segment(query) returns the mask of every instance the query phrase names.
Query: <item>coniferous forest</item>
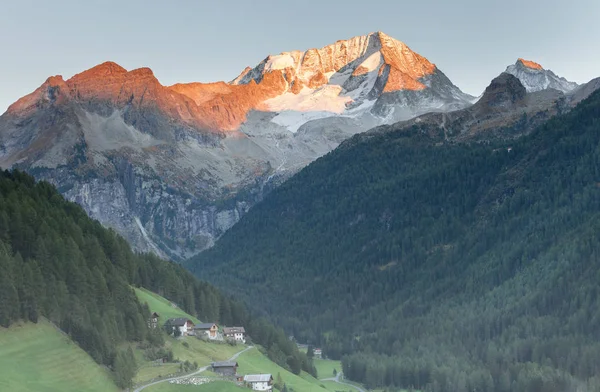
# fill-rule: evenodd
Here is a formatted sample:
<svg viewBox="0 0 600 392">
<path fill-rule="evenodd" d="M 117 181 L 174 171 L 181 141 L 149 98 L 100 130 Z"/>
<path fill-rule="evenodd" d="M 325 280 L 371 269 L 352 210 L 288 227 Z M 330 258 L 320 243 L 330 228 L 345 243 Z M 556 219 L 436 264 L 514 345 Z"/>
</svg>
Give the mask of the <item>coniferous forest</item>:
<svg viewBox="0 0 600 392">
<path fill-rule="evenodd" d="M 314 373 L 312 365 L 282 331 L 263 319 L 253 317 L 242 304 L 224 295 L 211 285 L 199 281 L 180 266 L 147 254 L 134 254 L 123 238 L 90 219 L 78 205 L 65 201 L 52 185 L 44 182 L 36 183 L 32 177 L 20 171 L 3 171 L 0 175 L 0 327 L 7 327 L 19 320 L 35 322 L 42 316 L 50 320 L 89 353 L 95 361 L 113 370 L 117 384 L 122 387 L 129 386 L 135 373 L 135 361 L 130 350 L 118 350 L 122 342 L 136 342 L 158 347 L 165 341 L 159 330 L 149 329 L 147 323 L 150 313 L 148 307 L 139 303 L 132 286 L 143 287 L 155 292 L 178 304 L 185 311 L 207 321 L 216 321 L 225 325 L 244 325 L 255 343 L 261 344 L 274 361 L 298 374 L 302 369 Z"/>
<path fill-rule="evenodd" d="M 187 263 L 192 272 L 247 300 L 251 308 L 269 315 L 301 340 L 323 346 L 325 356 L 342 359 L 344 376 L 372 387 L 442 391 L 600 391 L 600 92 L 595 93 L 568 113 L 554 118 L 528 135 L 515 140 L 462 143 L 445 142 L 442 130 L 417 124 L 407 129 L 391 128 L 355 136 L 275 190 L 220 239 L 216 246 Z"/>
</svg>

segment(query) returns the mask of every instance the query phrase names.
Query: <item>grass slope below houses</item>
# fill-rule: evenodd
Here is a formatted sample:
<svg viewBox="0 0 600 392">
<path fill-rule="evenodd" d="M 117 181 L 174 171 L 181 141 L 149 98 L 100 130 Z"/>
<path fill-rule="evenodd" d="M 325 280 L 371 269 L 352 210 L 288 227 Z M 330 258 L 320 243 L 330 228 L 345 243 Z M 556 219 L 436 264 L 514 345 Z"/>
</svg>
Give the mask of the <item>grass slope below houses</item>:
<svg viewBox="0 0 600 392">
<path fill-rule="evenodd" d="M 181 362 L 188 361 L 191 363 L 197 362 L 198 367 L 206 366 L 215 361 L 223 361 L 229 359 L 236 353 L 243 350 L 244 346 L 240 345 L 233 346 L 224 343 L 203 341 L 191 336 L 178 338 L 169 337 L 165 339 L 165 348 L 172 350 L 175 359 Z M 153 380 L 161 378 L 166 378 L 180 374 L 180 370 L 179 363 L 168 363 L 157 365 L 150 361 L 145 360 L 142 351 L 138 349 L 134 349 L 138 366 L 138 371 L 134 379 L 135 385 L 141 385 Z"/>
<path fill-rule="evenodd" d="M 210 383 L 198 386 L 194 385 L 187 385 L 164 383 L 153 386 L 147 389 L 150 392 L 184 392 L 188 391 L 203 392 L 238 392 L 247 391 L 250 389 L 237 386 L 234 382 L 216 381 Z"/>
<path fill-rule="evenodd" d="M 48 392 L 53 391 L 69 392 L 74 391 L 105 392 L 118 391 L 109 372 L 100 366 L 84 351 L 50 323 L 41 318 L 37 324 L 29 323 L 12 325 L 9 329 L 0 328 L 0 390 L 13 392 L 28 391 Z"/>
<path fill-rule="evenodd" d="M 178 307 L 177 305 L 155 293 L 143 288 L 135 288 L 136 295 L 141 303 L 147 303 L 152 312 L 157 312 L 159 315 L 159 325 L 162 327 L 167 320 L 171 318 L 187 317 L 195 323 L 201 322 L 195 317 L 187 313 Z"/>
</svg>

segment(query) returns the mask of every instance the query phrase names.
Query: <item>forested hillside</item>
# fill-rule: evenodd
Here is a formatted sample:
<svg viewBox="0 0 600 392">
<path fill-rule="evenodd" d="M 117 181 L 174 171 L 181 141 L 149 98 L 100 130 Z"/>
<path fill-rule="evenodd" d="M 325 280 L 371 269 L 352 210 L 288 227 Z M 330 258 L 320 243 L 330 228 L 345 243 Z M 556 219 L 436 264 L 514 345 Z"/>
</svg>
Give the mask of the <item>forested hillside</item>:
<svg viewBox="0 0 600 392">
<path fill-rule="evenodd" d="M 417 124 L 406 130 L 356 136 L 333 152 L 321 158 L 272 193 L 220 239 L 216 246 L 188 263 L 194 273 L 246 299 L 255 310 L 263 311 L 303 340 L 324 345 L 326 355 L 343 359 L 344 375 L 371 387 L 390 386 L 437 391 L 531 391 L 600 390 L 598 371 L 600 360 L 600 259 L 600 95 L 598 91 L 566 115 L 558 116 L 519 140 L 457 144 L 445 142 L 442 129 Z"/>
<path fill-rule="evenodd" d="M 264 346 L 275 361 L 297 373 L 303 368 L 312 372 L 312 365 L 287 338 L 283 332 L 264 320 L 252 318 L 245 307 L 221 293 L 211 285 L 199 281 L 180 266 L 153 256 L 133 253 L 125 240 L 113 231 L 90 219 L 78 205 L 65 201 L 52 185 L 44 182 L 36 183 L 31 176 L 18 171 L 0 173 L 0 330 L 19 320 L 37 322 L 40 316 L 44 316 L 58 326 L 91 355 L 95 361 L 112 369 L 118 385 L 127 386 L 136 370 L 132 352 L 118 349 L 123 342 L 135 342 L 158 346 L 164 344 L 160 330 L 148 330 L 149 309 L 138 301 L 131 285 L 143 287 L 158 293 L 178 304 L 181 308 L 203 320 L 214 321 L 227 325 L 244 325 L 256 342 Z"/>
</svg>

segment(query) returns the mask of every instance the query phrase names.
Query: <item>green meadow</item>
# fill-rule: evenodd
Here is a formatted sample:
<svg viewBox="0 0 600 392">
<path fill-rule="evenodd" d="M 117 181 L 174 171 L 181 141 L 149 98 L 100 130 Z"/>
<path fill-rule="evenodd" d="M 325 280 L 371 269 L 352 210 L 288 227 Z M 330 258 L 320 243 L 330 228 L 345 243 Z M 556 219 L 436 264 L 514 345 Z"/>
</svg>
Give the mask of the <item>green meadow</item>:
<svg viewBox="0 0 600 392">
<path fill-rule="evenodd" d="M 58 391 L 65 392 L 78 392 L 82 391 L 97 392 L 105 392 L 118 391 L 109 372 L 100 366 L 86 353 L 53 325 L 42 318 L 37 324 L 27 323 L 14 325 L 7 329 L 0 328 L 0 391 L 19 392 L 23 391 L 50 392 Z"/>
</svg>

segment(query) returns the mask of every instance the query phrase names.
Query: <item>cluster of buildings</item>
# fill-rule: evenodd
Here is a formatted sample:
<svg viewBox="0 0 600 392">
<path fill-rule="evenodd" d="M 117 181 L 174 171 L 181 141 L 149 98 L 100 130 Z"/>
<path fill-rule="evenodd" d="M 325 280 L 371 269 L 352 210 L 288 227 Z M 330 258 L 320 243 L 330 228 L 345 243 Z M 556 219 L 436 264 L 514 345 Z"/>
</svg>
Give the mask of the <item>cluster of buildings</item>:
<svg viewBox="0 0 600 392">
<path fill-rule="evenodd" d="M 204 323 L 196 324 L 191 320 L 187 318 L 174 318 L 166 320 L 165 324 L 165 329 L 173 331 L 174 334 L 177 329 L 180 336 L 205 336 L 210 340 L 223 341 L 227 339 L 243 343 L 246 343 L 246 333 L 244 327 L 224 327 L 220 328 L 217 323 Z"/>
<path fill-rule="evenodd" d="M 216 323 L 204 323 L 196 324 L 191 320 L 187 318 L 172 318 L 165 321 L 164 328 L 174 334 L 177 329 L 180 336 L 194 336 L 198 337 L 205 336 L 210 340 L 223 341 L 226 339 L 244 343 L 246 342 L 246 332 L 244 327 L 221 327 Z M 213 362 L 211 365 L 213 371 L 221 376 L 233 378 L 239 383 L 241 383 L 257 391 L 270 391 L 273 387 L 273 378 L 271 374 L 252 374 L 241 376 L 237 374 L 238 363 L 235 361 L 226 361 L 222 362 Z M 160 315 L 154 312 L 148 322 L 149 327 L 154 328 L 158 328 Z"/>
</svg>

